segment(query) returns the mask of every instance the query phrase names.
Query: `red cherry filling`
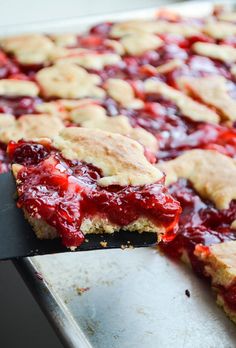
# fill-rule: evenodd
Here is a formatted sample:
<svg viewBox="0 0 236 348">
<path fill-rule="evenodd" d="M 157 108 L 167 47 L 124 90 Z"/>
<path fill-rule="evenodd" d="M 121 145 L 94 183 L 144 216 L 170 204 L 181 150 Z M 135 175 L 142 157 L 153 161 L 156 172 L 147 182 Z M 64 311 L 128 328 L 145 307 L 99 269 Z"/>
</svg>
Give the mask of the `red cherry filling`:
<svg viewBox="0 0 236 348">
<path fill-rule="evenodd" d="M 217 210 L 213 205 L 213 204 L 202 199 L 194 190 L 190 184 L 185 179 L 181 179 L 176 183 L 171 185 L 169 189 L 172 196 L 180 202 L 182 208 L 182 212 L 179 223 L 179 229 L 174 240 L 169 243 L 161 243 L 161 249 L 168 255 L 175 258 L 182 258 L 183 252 L 187 253 L 193 268 L 198 275 L 203 275 L 203 264 L 195 257 L 194 252 L 196 245 L 201 244 L 205 246 L 222 242 L 229 240 L 236 240 L 236 231 L 233 231 L 230 227 L 231 223 L 236 219 L 236 201 L 232 201 L 229 208 L 224 210 Z"/>
<path fill-rule="evenodd" d="M 213 149 L 232 157 L 236 157 L 236 130 L 232 128 L 228 128 L 223 126 L 201 122 L 195 122 L 183 116 L 181 112 L 175 104 L 157 94 L 148 94 L 146 97 L 145 108 L 137 110 L 126 109 L 119 105 L 113 100 L 108 98 L 101 105 L 106 108 L 108 115 L 113 116 L 121 114 L 126 115 L 129 119 L 132 126 L 140 126 L 153 134 L 157 139 L 159 143 L 159 149 L 156 155 L 158 160 L 168 160 L 176 157 L 187 150 L 196 148 L 209 149 Z"/>
<path fill-rule="evenodd" d="M 16 117 L 20 116 L 24 114 L 28 114 L 35 113 L 35 109 L 36 105 L 40 103 L 42 99 L 35 97 L 8 97 L 0 96 L 0 113 L 7 113 L 15 115 Z"/>
<path fill-rule="evenodd" d="M 174 237 L 174 230 L 181 210 L 179 204 L 168 193 L 162 182 L 150 185 L 122 187 L 118 186 L 100 187 L 96 182 L 102 175 L 99 169 L 91 165 L 76 161 L 70 161 L 63 159 L 59 153 L 40 144 L 28 143 L 22 141 L 17 144 L 11 143 L 8 148 L 9 157 L 15 162 L 26 165 L 19 172 L 17 178 L 20 182 L 18 188 L 19 196 L 18 205 L 23 208 L 33 217 L 44 220 L 50 225 L 56 228 L 66 246 L 78 246 L 82 243 L 84 238 L 80 230 L 83 219 L 98 216 L 122 227 L 134 222 L 138 217 L 145 217 L 149 219 L 155 224 L 164 226 L 166 230 L 165 238 L 169 240 Z"/>
<path fill-rule="evenodd" d="M 8 172 L 9 168 L 9 164 L 6 153 L 6 146 L 0 142 L 0 174 L 7 172 Z"/>
<path fill-rule="evenodd" d="M 40 144 L 34 143 L 26 143 L 23 141 L 19 141 L 17 144 L 13 142 L 10 142 L 8 146 L 8 151 L 11 162 L 20 164 L 25 165 L 37 164 L 44 159 L 49 156 L 49 150 L 47 147 Z"/>
</svg>

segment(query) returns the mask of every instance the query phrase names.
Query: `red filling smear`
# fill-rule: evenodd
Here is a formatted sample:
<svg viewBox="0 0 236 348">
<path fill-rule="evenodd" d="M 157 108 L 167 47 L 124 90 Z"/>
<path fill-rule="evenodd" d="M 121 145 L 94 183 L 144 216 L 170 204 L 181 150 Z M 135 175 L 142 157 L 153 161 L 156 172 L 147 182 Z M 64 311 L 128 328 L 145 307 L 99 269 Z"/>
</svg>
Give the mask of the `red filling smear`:
<svg viewBox="0 0 236 348">
<path fill-rule="evenodd" d="M 172 184 L 169 188 L 169 191 L 174 198 L 180 202 L 182 209 L 182 211 L 179 222 L 179 229 L 175 238 L 169 243 L 161 243 L 160 246 L 163 251 L 172 258 L 181 258 L 183 254 L 183 250 L 187 254 L 193 268 L 198 275 L 203 275 L 203 265 L 194 254 L 195 249 L 200 243 L 202 248 L 203 247 L 231 240 L 236 240 L 236 231 L 230 228 L 231 223 L 236 219 L 236 201 L 232 201 L 228 209 L 220 210 L 216 209 L 212 203 L 202 199 L 194 190 L 190 184 L 185 179 L 181 179 L 176 183 Z"/>
<path fill-rule="evenodd" d="M 92 165 L 76 161 L 70 161 L 63 159 L 59 153 L 48 147 L 40 144 L 28 143 L 21 141 L 16 144 L 12 142 L 7 149 L 12 162 L 25 165 L 19 172 L 17 178 L 21 182 L 18 186 L 19 199 L 18 206 L 24 208 L 33 217 L 44 220 L 50 225 L 56 228 L 66 246 L 78 246 L 83 242 L 84 237 L 80 230 L 80 226 L 84 218 L 96 216 L 107 218 L 111 222 L 122 227 L 131 223 L 141 216 L 148 218 L 155 224 L 164 226 L 166 230 L 165 239 L 169 240 L 173 238 L 181 209 L 179 203 L 170 196 L 163 184 L 163 180 L 155 184 L 140 186 L 130 186 L 124 187 L 118 186 L 101 187 L 97 184 L 97 180 L 102 177 L 101 171 Z"/>
</svg>

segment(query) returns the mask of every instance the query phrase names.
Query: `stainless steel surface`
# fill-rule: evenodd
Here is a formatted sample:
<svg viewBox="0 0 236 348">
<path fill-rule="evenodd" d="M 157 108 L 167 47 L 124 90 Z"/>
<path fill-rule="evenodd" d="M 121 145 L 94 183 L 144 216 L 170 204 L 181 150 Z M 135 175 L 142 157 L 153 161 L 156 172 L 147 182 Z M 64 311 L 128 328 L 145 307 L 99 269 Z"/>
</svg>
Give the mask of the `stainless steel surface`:
<svg viewBox="0 0 236 348">
<path fill-rule="evenodd" d="M 236 328 L 216 305 L 210 289 L 207 285 L 192 274 L 190 270 L 181 265 L 176 264 L 159 254 L 155 249 L 146 249 L 101 251 L 81 253 L 72 253 L 39 257 L 35 257 L 21 261 L 18 266 L 42 307 L 59 333 L 66 346 L 80 348 L 94 347 L 99 348 L 165 348 L 174 347 L 197 348 L 201 346 L 205 348 L 234 348 L 236 344 Z M 53 22 L 28 26 L 6 28 L 2 30 L 2 34 L 8 34 L 21 31 L 74 31 L 82 30 L 94 23 L 108 19 L 120 20 L 128 18 L 152 17 L 155 13 L 154 8 L 135 12 Z M 189 2 L 171 6 L 173 8 L 187 15 L 195 15 L 200 16 L 209 13 L 211 6 L 210 2 Z M 187 288 L 190 292 L 190 298 L 184 294 Z M 34 272 L 39 272 L 43 278 L 37 274 Z"/>
<path fill-rule="evenodd" d="M 174 347 L 197 348 L 201 346 L 205 348 L 235 348 L 236 336 L 236 330 L 234 324 L 229 321 L 221 310 L 217 308 L 209 287 L 192 274 L 190 270 L 172 262 L 152 249 L 136 249 L 134 250 L 117 250 L 80 253 L 31 258 L 32 266 L 42 274 L 52 298 L 59 304 L 62 320 L 66 317 L 66 322 L 72 322 L 74 326 L 70 328 L 69 337 L 73 337 L 72 347 L 87 347 L 88 342 L 83 346 L 77 330 L 82 331 L 92 347 L 101 348 L 165 348 Z M 68 325 L 59 329 L 68 333 Z M 190 299 L 185 294 L 186 288 L 190 291 Z M 57 306 L 54 311 L 58 313 Z"/>
</svg>

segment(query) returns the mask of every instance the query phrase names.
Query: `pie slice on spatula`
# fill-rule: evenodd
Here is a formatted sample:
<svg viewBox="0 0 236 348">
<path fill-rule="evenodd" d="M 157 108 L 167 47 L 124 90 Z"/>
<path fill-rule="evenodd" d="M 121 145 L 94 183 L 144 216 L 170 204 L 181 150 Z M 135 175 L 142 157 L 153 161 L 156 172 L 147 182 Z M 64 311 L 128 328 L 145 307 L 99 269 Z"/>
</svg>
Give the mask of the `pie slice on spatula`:
<svg viewBox="0 0 236 348">
<path fill-rule="evenodd" d="M 17 206 L 24 210 L 24 215 L 31 225 L 39 239 L 53 239 L 57 237 L 61 237 L 63 245 L 72 249 L 81 246 L 90 234 L 111 234 L 121 231 L 126 231 L 131 233 L 153 233 L 158 236 L 158 240 L 162 239 L 169 240 L 174 237 L 181 209 L 179 203 L 171 197 L 164 185 L 164 176 L 161 171 L 148 162 L 144 154 L 144 147 L 137 142 L 121 135 L 97 130 L 74 127 L 69 127 L 61 131 L 59 135 L 52 140 L 46 139 L 40 139 L 36 141 L 27 141 L 11 142 L 8 147 L 8 153 L 12 163 L 12 170 L 16 181 L 18 197 Z"/>
</svg>

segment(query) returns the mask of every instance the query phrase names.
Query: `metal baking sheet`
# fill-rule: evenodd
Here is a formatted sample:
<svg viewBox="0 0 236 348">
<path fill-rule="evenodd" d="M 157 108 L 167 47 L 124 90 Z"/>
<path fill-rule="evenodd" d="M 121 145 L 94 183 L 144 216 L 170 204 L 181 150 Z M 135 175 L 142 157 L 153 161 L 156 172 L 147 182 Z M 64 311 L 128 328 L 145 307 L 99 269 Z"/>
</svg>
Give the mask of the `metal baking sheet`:
<svg viewBox="0 0 236 348">
<path fill-rule="evenodd" d="M 152 248 L 130 250 L 117 250 L 76 253 L 34 257 L 14 262 L 51 322 L 66 347 L 83 348 L 167 348 L 171 347 L 182 348 L 234 348 L 236 344 L 236 328 L 217 306 L 209 286 L 192 274 L 190 270 L 182 265 L 172 262 Z M 43 32 L 76 31 L 83 30 L 91 25 L 104 20 L 121 20 L 129 18 L 150 18 L 155 14 L 156 8 L 129 12 L 124 14 L 115 14 L 82 18 L 6 28 L 1 28 L 1 34 L 6 35 L 18 32 L 30 32 L 34 31 Z M 201 16 L 209 13 L 212 7 L 212 2 L 191 2 L 172 5 L 170 7 L 186 15 L 194 16 Z"/>
</svg>

